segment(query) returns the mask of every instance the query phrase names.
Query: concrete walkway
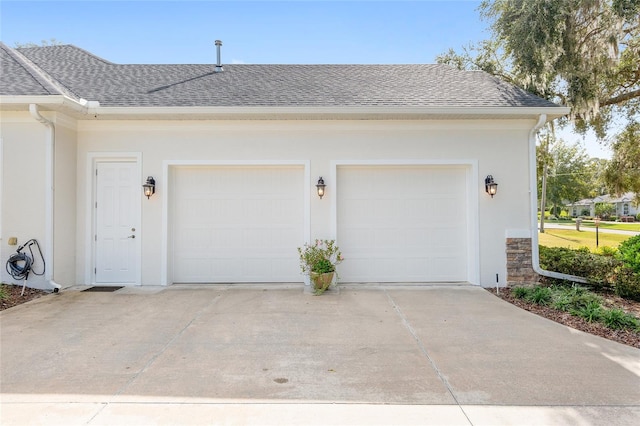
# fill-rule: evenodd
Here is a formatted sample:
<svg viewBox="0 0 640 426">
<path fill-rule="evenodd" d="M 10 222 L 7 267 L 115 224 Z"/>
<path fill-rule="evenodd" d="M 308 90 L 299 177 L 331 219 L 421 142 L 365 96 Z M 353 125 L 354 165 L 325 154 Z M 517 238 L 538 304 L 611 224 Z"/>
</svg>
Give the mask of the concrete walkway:
<svg viewBox="0 0 640 426">
<path fill-rule="evenodd" d="M 80 288 L 64 290 L 1 313 L 0 423 L 4 425 L 25 424 L 101 424 L 396 425 L 517 425 L 640 425 L 640 350 L 570 329 L 517 308 L 475 286 L 346 286 L 318 297 L 304 294 L 301 286 L 259 286 L 187 286 L 126 288 L 113 293 L 80 292 Z"/>
</svg>

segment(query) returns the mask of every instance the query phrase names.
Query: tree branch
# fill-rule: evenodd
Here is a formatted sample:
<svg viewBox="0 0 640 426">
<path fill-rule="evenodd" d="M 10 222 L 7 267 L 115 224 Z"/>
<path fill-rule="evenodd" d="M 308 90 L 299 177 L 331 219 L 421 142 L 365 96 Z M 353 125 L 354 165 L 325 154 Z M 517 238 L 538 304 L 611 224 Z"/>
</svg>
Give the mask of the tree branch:
<svg viewBox="0 0 640 426">
<path fill-rule="evenodd" d="M 614 105 L 636 98 L 640 97 L 640 89 L 625 93 L 619 95 L 600 102 L 600 106 Z"/>
</svg>

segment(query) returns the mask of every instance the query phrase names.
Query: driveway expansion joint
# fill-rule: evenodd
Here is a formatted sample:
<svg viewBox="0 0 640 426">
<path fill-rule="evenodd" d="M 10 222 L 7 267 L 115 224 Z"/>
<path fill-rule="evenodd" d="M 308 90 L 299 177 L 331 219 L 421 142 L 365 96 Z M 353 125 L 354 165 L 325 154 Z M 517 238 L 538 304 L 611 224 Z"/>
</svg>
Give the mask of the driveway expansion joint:
<svg viewBox="0 0 640 426">
<path fill-rule="evenodd" d="M 174 343 L 178 338 L 182 336 L 187 329 L 197 320 L 203 315 L 205 311 L 218 302 L 222 298 L 222 294 L 218 294 L 205 306 L 199 310 L 183 328 L 177 333 L 147 362 L 143 368 L 122 387 L 115 395 L 120 395 L 143 373 Z"/>
<path fill-rule="evenodd" d="M 431 356 L 420 338 L 400 308 L 386 289 L 385 288 L 384 292 L 389 302 L 401 320 L 403 325 L 408 331 L 416 342 L 417 345 L 421 353 L 425 356 L 429 363 L 436 373 L 438 377 L 444 385 L 458 407 L 460 408 L 470 424 L 472 424 L 456 396 L 448 381 L 444 376 Z"/>
</svg>

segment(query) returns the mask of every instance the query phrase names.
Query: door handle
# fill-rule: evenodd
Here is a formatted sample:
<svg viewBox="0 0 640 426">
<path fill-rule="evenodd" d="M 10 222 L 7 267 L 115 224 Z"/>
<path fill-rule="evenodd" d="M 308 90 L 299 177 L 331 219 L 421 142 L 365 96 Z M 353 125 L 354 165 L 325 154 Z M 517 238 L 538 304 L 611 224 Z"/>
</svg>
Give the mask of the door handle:
<svg viewBox="0 0 640 426">
<path fill-rule="evenodd" d="M 132 235 L 126 238 L 135 239 L 135 235 Z"/>
</svg>

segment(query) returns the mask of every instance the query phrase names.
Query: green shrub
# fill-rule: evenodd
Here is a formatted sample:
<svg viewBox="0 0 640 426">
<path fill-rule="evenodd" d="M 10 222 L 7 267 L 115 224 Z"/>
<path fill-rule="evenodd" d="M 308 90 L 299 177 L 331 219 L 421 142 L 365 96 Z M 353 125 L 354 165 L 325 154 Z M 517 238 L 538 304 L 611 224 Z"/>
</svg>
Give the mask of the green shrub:
<svg viewBox="0 0 640 426">
<path fill-rule="evenodd" d="M 612 257 L 617 255 L 618 253 L 618 249 L 607 246 L 603 246 L 598 248 L 597 253 L 599 255 Z"/>
<path fill-rule="evenodd" d="M 570 296 L 564 291 L 559 291 L 554 294 L 552 305 L 553 308 L 561 311 L 568 312 L 572 307 L 572 302 Z"/>
<path fill-rule="evenodd" d="M 553 247 L 539 246 L 540 260 L 540 264 L 543 269 L 565 273 L 571 273 L 578 276 L 578 272 L 574 266 L 577 262 L 575 261 L 581 256 L 582 250 L 573 250 L 566 248 Z"/>
<path fill-rule="evenodd" d="M 575 309 L 579 310 L 585 308 L 590 305 L 596 304 L 599 305 L 602 303 L 602 299 L 597 295 L 588 291 L 581 287 L 576 287 L 568 293 L 570 309 L 568 310 Z"/>
<path fill-rule="evenodd" d="M 640 235 L 629 239 L 621 244 L 616 255 L 612 255 L 616 250 L 608 248 L 601 248 L 602 255 L 590 253 L 586 247 L 575 250 L 567 248 L 540 246 L 540 264 L 543 269 L 587 278 L 587 287 L 602 290 L 612 290 L 621 297 L 628 299 L 640 301 L 640 274 L 633 267 L 640 269 Z M 542 281 L 558 285 L 566 286 L 572 282 L 565 280 L 546 278 Z"/>
<path fill-rule="evenodd" d="M 335 267 L 334 266 L 329 260 L 325 259 L 319 259 L 312 267 L 312 271 L 320 274 L 333 272 L 335 271 Z"/>
<path fill-rule="evenodd" d="M 620 244 L 618 249 L 619 255 L 620 260 L 628 267 L 632 269 L 636 273 L 640 274 L 640 235 L 637 235 L 628 239 L 624 241 Z"/>
<path fill-rule="evenodd" d="M 603 310 L 599 302 L 591 301 L 587 305 L 571 310 L 571 314 L 581 317 L 588 322 L 595 322 L 601 319 L 603 314 Z"/>
<path fill-rule="evenodd" d="M 0 284 L 0 300 L 5 300 L 9 296 L 5 286 L 4 284 Z"/>
<path fill-rule="evenodd" d="M 515 298 L 522 299 L 526 299 L 531 291 L 531 289 L 526 287 L 514 287 L 512 290 L 512 294 Z"/>
<path fill-rule="evenodd" d="M 595 215 L 605 220 L 610 219 L 608 218 L 612 215 L 616 213 L 616 208 L 614 204 L 610 203 L 597 203 L 595 206 Z"/>
<path fill-rule="evenodd" d="M 615 286 L 614 290 L 617 295 L 623 298 L 640 301 L 640 274 L 636 273 L 625 265 L 621 265 L 614 269 L 610 279 L 615 282 Z"/>
<path fill-rule="evenodd" d="M 544 306 L 549 305 L 552 299 L 552 292 L 550 288 L 541 286 L 537 286 L 527 295 L 526 299 L 531 302 Z"/>
<path fill-rule="evenodd" d="M 616 330 L 621 329 L 627 329 L 636 330 L 640 329 L 640 322 L 637 318 L 632 315 L 625 312 L 621 309 L 614 308 L 606 310 L 602 313 L 601 320 L 603 324 L 609 328 Z"/>
<path fill-rule="evenodd" d="M 588 290 L 584 287 L 575 284 L 570 287 L 565 289 L 565 290 L 569 296 L 573 297 L 577 297 L 585 295 L 588 293 Z"/>
<path fill-rule="evenodd" d="M 567 312 L 586 306 L 590 301 L 601 301 L 595 294 L 589 292 L 583 287 L 575 285 L 570 287 L 558 285 L 551 287 L 552 295 L 552 306 L 556 309 Z"/>
<path fill-rule="evenodd" d="M 555 286 L 547 287 L 538 285 L 534 287 L 514 287 L 511 291 L 514 297 L 541 305 L 549 305 L 555 309 L 566 312 L 584 319 L 588 322 L 601 322 L 607 327 L 613 329 L 627 329 L 640 332 L 640 319 L 619 309 L 607 309 L 603 307 L 603 298 L 581 286 L 576 285 L 570 286 Z"/>
<path fill-rule="evenodd" d="M 608 277 L 613 269 L 619 264 L 619 260 L 610 256 L 602 256 L 591 253 L 587 247 L 574 250 L 568 248 L 540 246 L 540 264 L 543 269 L 587 278 L 589 286 L 603 288 L 611 287 Z M 546 280 L 555 284 L 567 284 L 566 280 L 551 279 Z"/>
</svg>

